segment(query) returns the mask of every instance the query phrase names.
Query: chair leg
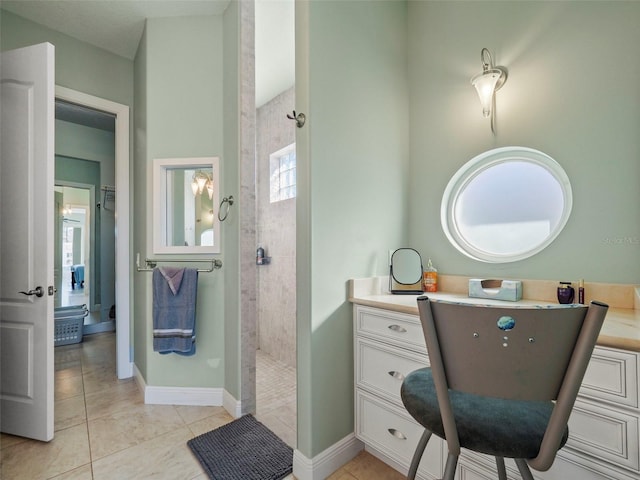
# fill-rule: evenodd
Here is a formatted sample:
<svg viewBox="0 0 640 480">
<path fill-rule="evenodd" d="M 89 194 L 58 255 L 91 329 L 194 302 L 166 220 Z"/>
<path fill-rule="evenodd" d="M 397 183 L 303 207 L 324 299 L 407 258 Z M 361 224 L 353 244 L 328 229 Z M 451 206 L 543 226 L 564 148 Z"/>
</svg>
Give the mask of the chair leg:
<svg viewBox="0 0 640 480">
<path fill-rule="evenodd" d="M 443 479 L 441 480 L 454 480 L 454 477 L 457 465 L 458 460 L 458 456 L 453 454 L 449 453 L 447 459 L 444 472 Z"/>
<path fill-rule="evenodd" d="M 534 480 L 534 479 L 526 461 L 527 460 L 521 459 L 515 459 L 515 462 L 518 468 L 523 479 L 524 480 Z"/>
<path fill-rule="evenodd" d="M 504 458 L 496 456 L 495 459 L 496 459 L 496 463 L 498 475 L 498 479 L 501 480 L 507 480 Z"/>
<path fill-rule="evenodd" d="M 432 434 L 432 432 L 426 429 L 421 437 L 417 446 L 407 475 L 407 480 L 414 480 L 424 451 L 429 440 Z"/>
</svg>

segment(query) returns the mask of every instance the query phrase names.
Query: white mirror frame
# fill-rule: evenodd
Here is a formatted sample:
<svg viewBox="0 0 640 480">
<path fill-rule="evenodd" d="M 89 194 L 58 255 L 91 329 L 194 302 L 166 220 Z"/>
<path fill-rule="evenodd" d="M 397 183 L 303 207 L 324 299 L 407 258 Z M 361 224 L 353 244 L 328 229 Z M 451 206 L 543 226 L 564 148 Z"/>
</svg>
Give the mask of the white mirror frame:
<svg viewBox="0 0 640 480">
<path fill-rule="evenodd" d="M 170 253 L 175 254 L 213 254 L 220 253 L 220 223 L 218 216 L 220 184 L 219 179 L 219 157 L 196 157 L 194 158 L 176 158 L 154 159 L 153 164 L 153 253 L 158 254 Z M 214 212 L 213 217 L 213 246 L 175 246 L 166 244 L 167 233 L 167 205 L 170 201 L 167 190 L 167 171 L 176 168 L 187 169 L 212 168 L 212 178 L 214 186 L 214 191 L 212 199 Z"/>
<path fill-rule="evenodd" d="M 568 221 L 572 208 L 572 191 L 569 179 L 565 171 L 554 159 L 540 151 L 525 147 L 512 146 L 494 149 L 480 154 L 461 167 L 452 178 L 445 189 L 441 206 L 441 223 L 445 234 L 450 242 L 462 253 L 475 260 L 491 263 L 504 263 L 518 261 L 532 256 L 540 252 L 555 240 Z M 543 168 L 557 181 L 563 197 L 562 211 L 558 221 L 545 239 L 533 247 L 522 251 L 501 253 L 489 252 L 471 243 L 461 232 L 456 215 L 458 199 L 468 185 L 482 173 L 493 167 L 507 162 L 524 162 L 533 164 Z"/>
</svg>

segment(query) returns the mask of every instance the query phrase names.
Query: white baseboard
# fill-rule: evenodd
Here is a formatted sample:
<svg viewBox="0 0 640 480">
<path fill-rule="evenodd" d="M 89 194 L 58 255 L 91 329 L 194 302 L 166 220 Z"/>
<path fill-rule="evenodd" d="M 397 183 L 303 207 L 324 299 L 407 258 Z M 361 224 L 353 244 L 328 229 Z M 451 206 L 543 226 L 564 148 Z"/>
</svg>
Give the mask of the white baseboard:
<svg viewBox="0 0 640 480">
<path fill-rule="evenodd" d="M 207 406 L 223 406 L 223 388 L 179 387 L 151 386 L 146 386 L 144 392 L 145 404 L 176 405 Z"/>
<path fill-rule="evenodd" d="M 223 401 L 222 405 L 229 414 L 235 418 L 239 418 L 242 416 L 241 405 L 241 401 L 237 400 L 225 389 L 223 393 Z"/>
<path fill-rule="evenodd" d="M 352 433 L 316 456 L 312 460 L 305 457 L 299 450 L 295 449 L 293 457 L 293 475 L 299 480 L 322 480 L 326 478 L 351 460 L 364 448 L 364 444 Z"/>
<path fill-rule="evenodd" d="M 182 387 L 160 386 L 153 386 L 147 385 L 145 380 L 136 365 L 134 365 L 135 375 L 135 379 L 144 396 L 144 404 L 176 405 L 209 406 L 223 406 L 229 410 L 224 402 L 226 391 L 222 388 Z M 231 400 L 227 400 L 231 406 L 234 398 L 227 394 Z M 232 416 L 236 408 L 229 412 Z"/>
<path fill-rule="evenodd" d="M 134 363 L 130 362 L 123 365 L 118 364 L 118 378 L 121 379 L 126 379 L 130 378 L 134 376 L 134 370 L 135 366 Z"/>
<path fill-rule="evenodd" d="M 88 324 L 83 325 L 83 335 L 88 335 L 106 332 L 110 332 L 115 331 L 115 323 L 112 319 L 107 321 L 102 321 L 98 323 Z"/>
</svg>

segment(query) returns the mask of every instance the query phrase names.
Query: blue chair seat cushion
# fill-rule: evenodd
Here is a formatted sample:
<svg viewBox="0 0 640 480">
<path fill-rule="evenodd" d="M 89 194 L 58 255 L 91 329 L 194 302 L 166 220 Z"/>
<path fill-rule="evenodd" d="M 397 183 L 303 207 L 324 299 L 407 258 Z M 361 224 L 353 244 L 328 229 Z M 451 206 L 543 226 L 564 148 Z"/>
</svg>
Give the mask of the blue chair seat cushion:
<svg viewBox="0 0 640 480">
<path fill-rule="evenodd" d="M 451 390 L 449 393 L 461 447 L 482 453 L 500 457 L 529 459 L 537 456 L 554 404 L 546 401 L 524 401 L 487 397 Z M 402 383 L 401 396 L 406 409 L 417 422 L 441 438 L 445 438 L 434 382 L 430 368 L 423 368 L 410 373 Z M 567 427 L 558 449 L 562 448 L 567 440 L 569 431 Z"/>
</svg>

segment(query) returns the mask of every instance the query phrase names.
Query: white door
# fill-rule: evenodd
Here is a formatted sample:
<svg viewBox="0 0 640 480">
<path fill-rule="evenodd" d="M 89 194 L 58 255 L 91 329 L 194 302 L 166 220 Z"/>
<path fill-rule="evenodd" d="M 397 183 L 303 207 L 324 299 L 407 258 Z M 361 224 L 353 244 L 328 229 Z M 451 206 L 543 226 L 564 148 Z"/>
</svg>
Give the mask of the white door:
<svg viewBox="0 0 640 480">
<path fill-rule="evenodd" d="M 2 226 L 0 236 L 0 381 L 0 427 L 2 432 L 47 441 L 53 439 L 54 427 L 53 265 L 54 139 L 54 46 L 47 43 L 2 53 L 0 59 L 1 70 L 0 167 L 0 218 Z"/>
</svg>

